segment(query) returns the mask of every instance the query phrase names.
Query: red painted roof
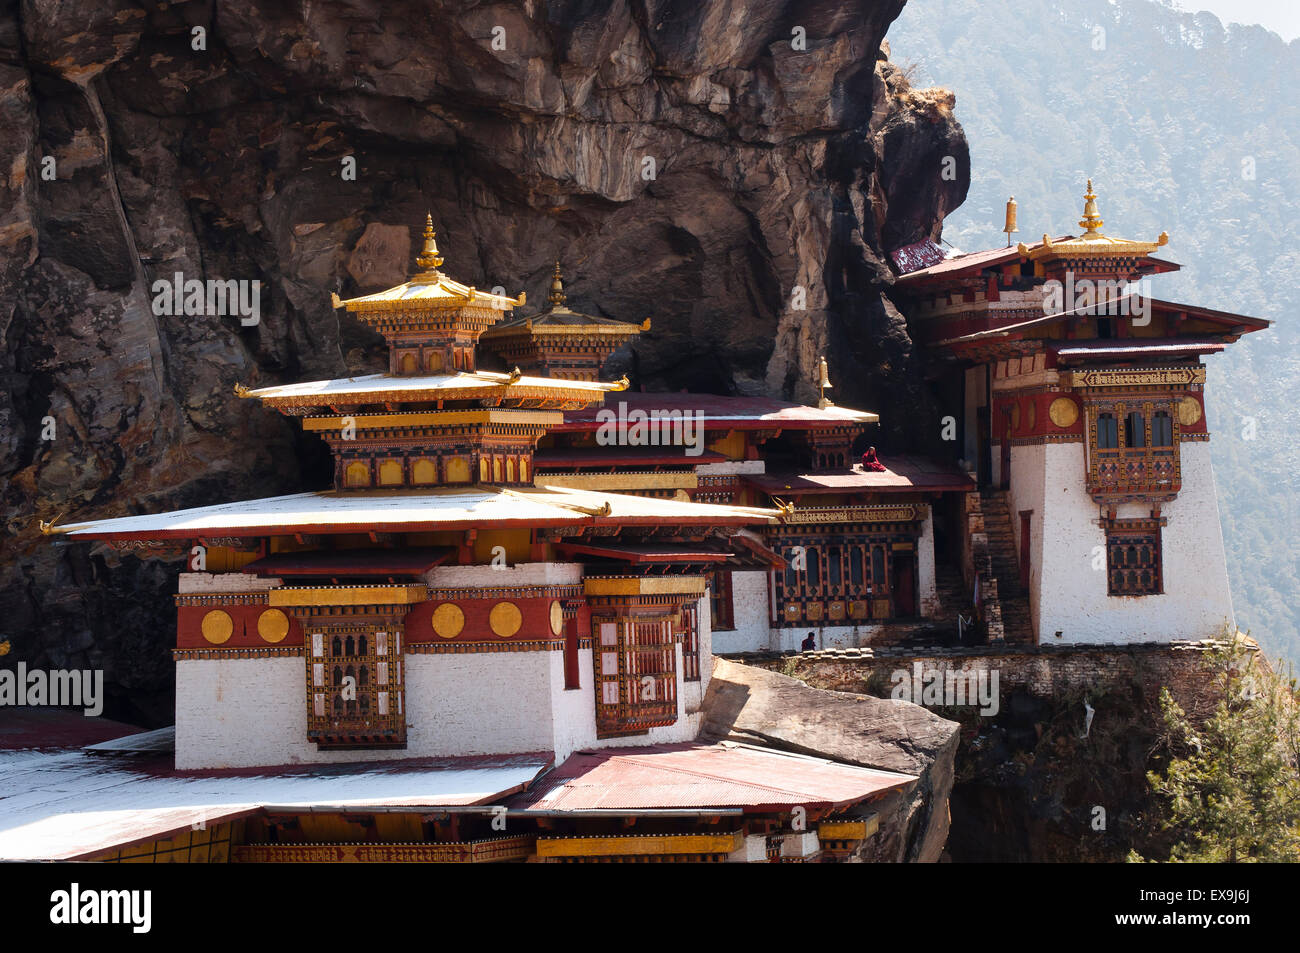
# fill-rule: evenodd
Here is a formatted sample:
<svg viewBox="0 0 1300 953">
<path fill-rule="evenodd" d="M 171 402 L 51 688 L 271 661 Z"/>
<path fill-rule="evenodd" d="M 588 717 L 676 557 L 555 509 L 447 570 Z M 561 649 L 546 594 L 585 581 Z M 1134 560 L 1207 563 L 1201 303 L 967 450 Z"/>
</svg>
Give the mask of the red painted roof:
<svg viewBox="0 0 1300 953">
<path fill-rule="evenodd" d="M 955 466 L 914 456 L 899 455 L 880 460 L 887 468 L 882 472 L 863 471 L 857 464 L 850 470 L 824 473 L 744 475 L 742 479 L 771 496 L 790 496 L 876 492 L 931 491 L 967 491 L 974 488 L 974 484 L 967 475 Z"/>
<path fill-rule="evenodd" d="M 0 750 L 73 747 L 87 746 L 138 733 L 143 729 L 100 717 L 87 717 L 81 709 L 66 709 L 50 707 L 6 707 L 0 720 Z"/>
<path fill-rule="evenodd" d="M 725 742 L 713 744 L 690 743 L 578 752 L 536 782 L 529 790 L 511 799 L 511 806 L 529 811 L 625 811 L 669 809 L 741 807 L 755 812 L 788 811 L 800 806 L 808 810 L 841 809 L 915 782 L 913 776 L 848 765 L 823 759 Z"/>
<path fill-rule="evenodd" d="M 243 572 L 266 576 L 292 576 L 311 575 L 334 576 L 368 575 L 385 576 L 419 576 L 448 559 L 456 550 L 450 547 L 401 549 L 360 549 L 352 550 L 285 552 L 270 555 L 251 562 L 243 568 Z"/>
</svg>

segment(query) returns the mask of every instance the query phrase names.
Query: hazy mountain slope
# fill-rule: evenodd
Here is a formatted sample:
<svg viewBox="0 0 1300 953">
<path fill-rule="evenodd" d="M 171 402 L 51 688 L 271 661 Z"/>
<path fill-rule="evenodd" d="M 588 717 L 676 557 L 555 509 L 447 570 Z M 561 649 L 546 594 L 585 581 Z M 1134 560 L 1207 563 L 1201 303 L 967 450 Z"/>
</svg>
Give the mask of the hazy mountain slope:
<svg viewBox="0 0 1300 953">
<path fill-rule="evenodd" d="M 1289 44 L 1261 28 L 1224 28 L 1214 16 L 1185 14 L 1149 0 L 1022 0 L 1014 8 L 972 0 L 913 0 L 888 32 L 895 62 L 914 65 L 914 82 L 946 84 L 956 92 L 956 114 L 970 141 L 972 182 L 967 202 L 945 221 L 944 238 L 965 251 L 1000 245 L 1004 202 L 1014 194 L 1019 204 L 1020 239 L 1077 230 L 1085 177 L 1093 176 L 1107 233 L 1134 238 L 1152 237 L 1167 228 L 1173 239 L 1166 256 L 1183 264 L 1183 272 L 1158 278 L 1152 291 L 1160 297 L 1270 318 L 1276 327 L 1246 338 L 1209 362 L 1209 414 L 1222 520 L 1238 621 L 1272 653 L 1300 661 L 1300 490 L 1295 443 L 1300 427 L 1300 292 L 1294 279 L 1300 259 L 1300 41 Z"/>
</svg>

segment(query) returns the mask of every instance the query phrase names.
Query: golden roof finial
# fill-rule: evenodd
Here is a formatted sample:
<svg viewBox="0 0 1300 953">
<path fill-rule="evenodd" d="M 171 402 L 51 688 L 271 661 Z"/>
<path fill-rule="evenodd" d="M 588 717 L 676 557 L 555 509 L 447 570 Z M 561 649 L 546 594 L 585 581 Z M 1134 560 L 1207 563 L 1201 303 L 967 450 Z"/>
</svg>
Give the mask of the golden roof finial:
<svg viewBox="0 0 1300 953">
<path fill-rule="evenodd" d="M 828 370 L 828 366 L 824 356 L 819 358 L 818 368 L 819 374 L 819 407 L 824 408 L 829 406 L 833 406 L 832 402 L 826 398 L 824 391 L 833 387 L 829 379 Z"/>
<path fill-rule="evenodd" d="M 1090 236 L 1097 237 L 1101 236 L 1100 229 L 1104 223 L 1100 217 L 1096 203 L 1096 195 L 1093 190 L 1092 182 L 1090 177 L 1087 181 L 1087 190 L 1085 194 L 1085 205 L 1082 220 L 1077 224 L 1086 229 L 1084 237 Z"/>
<path fill-rule="evenodd" d="M 556 260 L 555 265 L 555 269 L 550 291 L 549 298 L 553 308 L 560 308 L 565 306 L 566 298 L 563 288 L 560 262 Z"/>
<path fill-rule="evenodd" d="M 422 271 L 418 277 L 433 277 L 438 275 L 438 269 L 443 263 L 443 259 L 440 255 L 436 243 L 431 214 L 427 214 L 424 232 L 424 240 L 422 252 L 417 256 L 416 261 Z"/>
<path fill-rule="evenodd" d="M 1005 221 L 1003 230 L 1007 235 L 1007 247 L 1011 247 L 1011 235 L 1018 231 L 1017 224 L 1017 203 L 1012 195 L 1006 204 Z"/>
</svg>

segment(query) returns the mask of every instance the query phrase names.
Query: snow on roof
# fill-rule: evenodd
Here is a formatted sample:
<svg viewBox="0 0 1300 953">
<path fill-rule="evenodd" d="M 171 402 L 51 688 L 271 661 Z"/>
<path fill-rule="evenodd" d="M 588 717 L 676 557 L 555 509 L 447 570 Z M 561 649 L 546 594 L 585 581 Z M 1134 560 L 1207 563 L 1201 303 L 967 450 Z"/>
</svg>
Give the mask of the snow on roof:
<svg viewBox="0 0 1300 953">
<path fill-rule="evenodd" d="M 752 524 L 768 522 L 778 515 L 776 511 L 750 507 L 699 503 L 557 487 L 504 488 L 474 485 L 463 488 L 443 488 L 426 491 L 314 492 L 58 526 L 51 531 L 77 538 L 173 537 L 188 538 L 211 535 L 256 535 L 277 532 L 366 532 L 444 529 L 490 524 L 512 524 L 532 526 L 574 524 L 602 519 L 607 522 Z"/>
<path fill-rule="evenodd" d="M 525 787 L 548 767 L 549 753 L 483 758 L 458 758 L 266 768 L 248 772 L 182 772 L 141 768 L 136 762 L 108 759 L 78 750 L 0 750 L 0 860 L 76 859 L 132 843 L 166 837 L 202 822 L 207 826 L 260 809 L 289 811 L 373 808 L 421 810 L 492 803 Z"/>
<path fill-rule="evenodd" d="M 405 376 L 381 374 L 279 385 L 250 390 L 244 395 L 261 399 L 280 399 L 285 398 L 362 396 L 393 392 L 422 392 L 457 391 L 500 388 L 553 390 L 557 392 L 579 391 L 597 395 L 617 388 L 616 384 L 522 376 L 511 380 L 512 375 L 500 372 L 478 371 L 426 376 Z"/>
<path fill-rule="evenodd" d="M 641 410 L 661 417 L 678 412 L 702 415 L 703 424 L 749 424 L 753 427 L 766 427 L 776 425 L 799 428 L 851 423 L 875 423 L 880 419 L 876 414 L 831 404 L 820 408 L 765 397 L 749 396 L 727 396 L 687 393 L 621 392 L 606 396 L 604 405 L 565 412 L 565 423 L 552 430 L 564 431 L 597 429 L 608 416 L 604 411 L 616 410 L 618 404 L 625 404 L 629 410 Z M 618 424 L 636 423 L 620 420 Z"/>
</svg>

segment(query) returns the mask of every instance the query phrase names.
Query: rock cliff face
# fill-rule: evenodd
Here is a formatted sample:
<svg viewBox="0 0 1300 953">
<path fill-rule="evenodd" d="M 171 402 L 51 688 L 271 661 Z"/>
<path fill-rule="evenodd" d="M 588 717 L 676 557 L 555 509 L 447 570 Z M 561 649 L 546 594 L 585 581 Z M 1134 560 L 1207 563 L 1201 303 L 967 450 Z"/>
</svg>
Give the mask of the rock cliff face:
<svg viewBox="0 0 1300 953">
<path fill-rule="evenodd" d="M 517 3 L 263 0 L 240 4 L 0 0 L 0 420 L 7 545 L 0 569 L 0 629 L 20 656 L 53 666 L 105 665 L 118 699 L 157 696 L 144 711 L 118 707 L 111 714 L 166 721 L 174 566 L 54 546 L 36 536 L 34 519 L 101 517 L 287 492 L 323 483 L 322 449 L 283 420 L 231 395 L 234 382 L 259 385 L 383 369 L 379 339 L 330 307 L 328 299 L 395 283 L 411 265 L 410 227 L 432 212 L 449 273 L 468 282 L 543 297 L 552 261 L 563 261 L 574 308 L 655 324 L 620 365 L 643 387 L 813 398 L 812 367 L 826 353 L 839 402 L 878 411 L 896 444 L 925 404 L 904 324 L 886 298 L 889 249 L 938 233 L 943 216 L 965 198 L 968 150 L 947 98 L 915 93 L 881 51 L 884 34 L 904 0 L 561 0 Z M 173 277 L 261 281 L 260 324 L 244 328 L 236 317 L 154 315 L 152 283 Z"/>
</svg>

